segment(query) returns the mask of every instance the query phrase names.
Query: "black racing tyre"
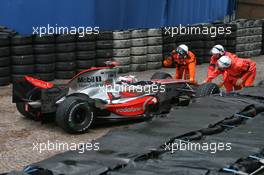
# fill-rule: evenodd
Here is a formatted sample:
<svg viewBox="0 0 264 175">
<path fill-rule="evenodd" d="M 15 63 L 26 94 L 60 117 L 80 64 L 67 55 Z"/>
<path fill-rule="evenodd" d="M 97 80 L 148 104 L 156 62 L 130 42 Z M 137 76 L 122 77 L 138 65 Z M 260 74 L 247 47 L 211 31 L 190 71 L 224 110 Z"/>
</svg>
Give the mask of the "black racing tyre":
<svg viewBox="0 0 264 175">
<path fill-rule="evenodd" d="M 11 42 L 12 46 L 19 45 L 28 45 L 32 44 L 32 36 L 25 36 L 17 35 L 11 38 Z"/>
<path fill-rule="evenodd" d="M 200 130 L 200 132 L 204 135 L 211 135 L 221 133 L 223 130 L 224 132 L 224 127 L 223 127 L 219 125 L 215 125 L 217 126 L 205 128 Z"/>
<path fill-rule="evenodd" d="M 76 73 L 75 71 L 56 71 L 55 75 L 56 79 L 70 79 L 74 77 Z"/>
<path fill-rule="evenodd" d="M 147 46 L 143 46 L 145 47 L 131 47 L 131 55 L 146 55 L 148 53 L 148 49 Z"/>
<path fill-rule="evenodd" d="M 155 46 L 148 46 L 148 48 L 147 49 L 149 54 L 158 54 L 162 53 L 163 50 L 161 49 L 163 49 L 162 46 L 163 45 L 159 45 Z"/>
<path fill-rule="evenodd" d="M 220 93 L 220 89 L 219 88 L 216 84 L 212 83 L 206 83 L 204 84 L 203 84 L 196 89 L 196 96 L 199 97 L 208 96 L 214 94 L 216 94 Z"/>
<path fill-rule="evenodd" d="M 25 110 L 25 103 L 21 102 L 17 103 L 16 104 L 17 110 L 18 110 L 20 114 L 21 114 L 25 117 L 29 119 L 36 120 L 37 118 L 37 113 L 40 112 L 40 109 L 32 109 L 29 107 L 28 106 L 28 111 Z M 41 91 L 37 88 L 35 88 L 33 89 L 26 94 L 26 98 L 30 100 L 34 100 L 32 101 L 39 100 L 41 97 Z"/>
<path fill-rule="evenodd" d="M 77 68 L 80 69 L 88 69 L 94 66 L 95 66 L 95 61 L 93 60 L 78 60 L 77 62 L 76 60 Z"/>
<path fill-rule="evenodd" d="M 55 36 L 53 35 L 45 35 L 41 36 L 35 35 L 33 38 L 33 43 L 36 44 L 48 44 L 55 43 Z"/>
<path fill-rule="evenodd" d="M 148 37 L 148 45 L 162 45 L 163 43 L 163 38 L 161 37 Z"/>
<path fill-rule="evenodd" d="M 106 58 L 96 58 L 95 62 L 96 66 L 101 66 L 99 67 L 103 66 L 107 65 L 105 63 L 106 61 L 110 61 L 112 59 Z"/>
<path fill-rule="evenodd" d="M 100 41 L 96 41 L 96 48 L 99 49 L 112 49 L 113 47 L 113 40 L 98 40 Z"/>
<path fill-rule="evenodd" d="M 33 49 L 31 45 L 23 45 L 19 46 L 12 46 L 11 49 L 12 55 L 31 55 L 33 53 Z"/>
<path fill-rule="evenodd" d="M 148 41 L 147 38 L 134 38 L 136 39 L 131 39 L 131 45 L 132 47 L 147 46 L 148 45 Z"/>
<path fill-rule="evenodd" d="M 113 48 L 118 49 L 126 48 L 130 48 L 131 46 L 131 40 L 114 40 L 113 43 Z"/>
<path fill-rule="evenodd" d="M 12 74 L 33 74 L 34 72 L 34 65 L 12 65 Z"/>
<path fill-rule="evenodd" d="M 101 31 L 103 32 L 99 32 L 98 36 L 97 34 L 97 39 L 100 40 L 113 40 L 113 32 L 111 31 Z"/>
<path fill-rule="evenodd" d="M 94 51 L 78 51 L 80 52 L 76 52 L 76 60 L 91 60 L 95 59 L 96 55 L 96 52 Z"/>
<path fill-rule="evenodd" d="M 147 55 L 140 55 L 138 56 L 131 56 L 131 63 L 136 64 L 143 64 L 147 62 Z"/>
<path fill-rule="evenodd" d="M 35 57 L 35 63 L 38 64 L 47 64 L 54 63 L 56 60 L 56 55 L 53 53 L 49 54 L 36 54 Z"/>
<path fill-rule="evenodd" d="M 238 117 L 234 117 L 232 118 L 223 120 L 221 123 L 221 124 L 226 125 L 235 125 L 239 124 L 244 120 L 242 118 Z"/>
<path fill-rule="evenodd" d="M 63 129 L 67 132 L 73 134 L 80 134 L 86 132 L 92 124 L 94 120 L 93 108 L 91 104 L 88 101 L 76 96 L 69 96 L 60 104 L 59 105 L 56 114 L 56 123 Z"/>
<path fill-rule="evenodd" d="M 132 30 L 131 35 L 132 38 L 142 38 L 147 37 L 147 30 L 145 29 L 140 29 L 136 30 Z"/>
<path fill-rule="evenodd" d="M 175 43 L 176 42 L 176 38 L 175 37 L 167 36 L 163 36 L 163 43 L 166 44 Z"/>
<path fill-rule="evenodd" d="M 169 73 L 163 72 L 155 72 L 150 79 L 152 80 L 159 79 L 172 79 L 173 78 Z"/>
<path fill-rule="evenodd" d="M 123 49 L 113 49 L 113 56 L 116 57 L 129 57 L 131 52 L 130 48 L 125 48 Z"/>
<path fill-rule="evenodd" d="M 9 56 L 10 55 L 10 51 L 9 47 L 0 47 L 0 57 Z"/>
<path fill-rule="evenodd" d="M 0 34 L 0 47 L 5 46 L 9 46 L 10 44 L 10 38 L 6 36 L 1 36 Z"/>
<path fill-rule="evenodd" d="M 131 64 L 130 66 L 130 70 L 134 72 L 142 71 L 146 71 L 147 69 L 147 65 L 145 64 Z"/>
<path fill-rule="evenodd" d="M 164 44 L 163 47 L 163 52 L 172 52 L 172 50 L 173 50 L 177 47 L 175 43 L 171 43 L 169 44 Z"/>
<path fill-rule="evenodd" d="M 103 58 L 101 57 L 107 58 L 111 58 L 113 55 L 113 49 L 104 49 L 100 50 L 96 50 L 96 57 L 100 57 Z"/>
<path fill-rule="evenodd" d="M 113 60 L 118 62 L 120 65 L 120 66 L 125 65 L 129 65 L 131 62 L 131 58 L 129 57 L 113 57 Z"/>
<path fill-rule="evenodd" d="M 11 71 L 10 73 L 10 67 L 0 67 L 0 77 L 10 76 Z"/>
<path fill-rule="evenodd" d="M 35 64 L 35 72 L 38 73 L 53 73 L 55 70 L 55 63 L 50 63 L 52 64 Z"/>
<path fill-rule="evenodd" d="M 57 43 L 56 46 L 56 52 L 72 52 L 76 51 L 76 43 Z"/>
<path fill-rule="evenodd" d="M 147 61 L 150 62 L 161 62 L 163 59 L 163 55 L 161 54 L 148 54 L 147 57 Z"/>
<path fill-rule="evenodd" d="M 151 37 L 162 36 L 162 29 L 148 29 L 147 32 L 147 36 Z"/>
<path fill-rule="evenodd" d="M 0 77 L 0 86 L 5 86 L 10 84 L 11 80 L 10 76 L 5 76 L 7 77 Z"/>
<path fill-rule="evenodd" d="M 64 43 L 75 42 L 76 40 L 76 35 L 67 34 L 63 34 L 61 35 L 57 35 L 56 38 L 56 43 Z"/>
<path fill-rule="evenodd" d="M 30 65 L 34 64 L 34 56 L 32 55 L 22 55 L 20 56 L 13 56 L 11 57 L 12 63 L 12 65 Z"/>
<path fill-rule="evenodd" d="M 76 45 L 76 50 L 79 51 L 92 51 L 96 49 L 96 44 L 93 40 L 92 42 L 77 42 Z"/>
<path fill-rule="evenodd" d="M 128 73 L 130 70 L 130 65 L 120 65 L 122 66 L 117 66 L 119 74 L 120 73 Z"/>
<path fill-rule="evenodd" d="M 9 66 L 11 61 L 10 62 L 10 57 L 0 57 L 0 67 Z"/>
<path fill-rule="evenodd" d="M 54 53 L 55 51 L 55 44 L 35 44 L 33 48 L 35 54 L 45 54 Z"/>
<path fill-rule="evenodd" d="M 59 71 L 70 71 L 75 70 L 76 66 L 76 62 L 56 62 L 56 70 Z"/>
<path fill-rule="evenodd" d="M 131 38 L 131 32 L 127 30 L 128 31 L 114 31 L 113 34 L 113 39 L 116 40 L 126 40 Z"/>
<path fill-rule="evenodd" d="M 75 52 L 69 52 L 67 53 L 56 53 L 56 62 L 65 62 L 63 61 L 67 62 L 70 61 L 74 61 L 78 58 L 77 57 Z"/>
<path fill-rule="evenodd" d="M 147 62 L 147 70 L 160 69 L 162 66 L 162 62 Z"/>
<path fill-rule="evenodd" d="M 35 76 L 39 79 L 45 81 L 53 81 L 55 78 L 55 73 L 54 72 L 52 73 L 36 73 Z"/>
<path fill-rule="evenodd" d="M 86 34 L 84 35 L 77 35 L 77 39 L 76 37 L 77 42 L 89 42 L 97 40 L 96 39 L 96 34 Z"/>
</svg>

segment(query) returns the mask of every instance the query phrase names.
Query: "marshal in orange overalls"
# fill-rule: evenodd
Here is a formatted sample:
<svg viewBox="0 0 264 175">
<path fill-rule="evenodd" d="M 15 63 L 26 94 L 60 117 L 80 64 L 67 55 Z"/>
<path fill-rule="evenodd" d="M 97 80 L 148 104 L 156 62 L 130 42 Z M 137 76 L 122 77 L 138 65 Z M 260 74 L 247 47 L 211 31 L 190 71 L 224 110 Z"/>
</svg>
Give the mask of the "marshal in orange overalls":
<svg viewBox="0 0 264 175">
<path fill-rule="evenodd" d="M 249 59 L 236 58 L 236 60 L 234 61 L 232 60 L 231 66 L 223 71 L 223 84 L 226 89 L 227 92 L 231 92 L 234 88 L 234 90 L 239 90 L 243 88 L 243 87 L 252 86 L 253 86 L 256 75 L 256 63 L 253 61 Z M 242 81 L 241 82 L 241 84 L 237 86 L 238 80 Z"/>
<path fill-rule="evenodd" d="M 214 55 L 213 55 L 210 60 L 210 63 L 208 69 L 207 76 L 205 80 L 205 82 L 210 82 L 221 74 L 223 74 L 223 71 L 221 71 L 218 69 L 216 67 L 217 62 L 219 58 L 218 58 Z M 234 54 L 229 52 L 225 52 L 223 56 L 227 56 L 232 60 L 237 61 L 235 60 L 239 57 L 238 56 Z"/>
<path fill-rule="evenodd" d="M 167 67 L 171 65 L 173 60 L 176 64 L 175 79 L 183 79 L 188 80 L 191 82 L 196 83 L 195 79 L 196 73 L 196 58 L 193 52 L 189 51 L 188 50 L 188 54 L 184 58 L 179 55 L 176 51 L 172 51 L 172 56 L 166 59 L 165 59 L 163 63 L 165 67 Z"/>
</svg>

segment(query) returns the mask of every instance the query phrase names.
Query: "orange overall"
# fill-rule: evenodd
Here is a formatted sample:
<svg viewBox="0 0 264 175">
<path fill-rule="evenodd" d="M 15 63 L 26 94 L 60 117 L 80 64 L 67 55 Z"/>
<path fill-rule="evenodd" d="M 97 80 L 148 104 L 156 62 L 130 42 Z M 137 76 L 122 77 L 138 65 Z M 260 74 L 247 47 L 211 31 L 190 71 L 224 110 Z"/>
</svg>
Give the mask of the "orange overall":
<svg viewBox="0 0 264 175">
<path fill-rule="evenodd" d="M 188 53 L 186 57 L 187 58 L 181 58 L 181 56 L 177 53 L 174 50 L 173 53 L 171 57 L 167 59 L 164 60 L 164 65 L 167 66 L 171 65 L 172 63 L 172 59 L 176 64 L 175 79 L 183 79 L 188 80 L 191 82 L 197 82 L 195 81 L 196 67 L 196 58 L 194 54 L 190 51 Z"/>
<path fill-rule="evenodd" d="M 207 76 L 205 80 L 205 82 L 210 82 L 214 79 L 221 74 L 223 74 L 223 72 L 218 69 L 216 69 L 216 65 L 219 58 L 218 58 L 214 55 L 213 55 L 210 60 L 210 63 L 208 69 Z M 233 54 L 229 52 L 225 52 L 223 56 L 228 56 L 230 59 L 235 61 L 238 58 L 237 55 Z"/>
<path fill-rule="evenodd" d="M 246 59 L 236 58 L 236 62 L 232 60 L 231 66 L 223 71 L 223 84 L 226 89 L 227 92 L 231 92 L 234 88 L 234 90 L 239 90 L 247 86 L 252 86 L 254 82 L 256 74 L 256 63 L 253 61 L 249 59 Z M 238 87 L 237 82 L 240 78 L 242 82 Z"/>
</svg>

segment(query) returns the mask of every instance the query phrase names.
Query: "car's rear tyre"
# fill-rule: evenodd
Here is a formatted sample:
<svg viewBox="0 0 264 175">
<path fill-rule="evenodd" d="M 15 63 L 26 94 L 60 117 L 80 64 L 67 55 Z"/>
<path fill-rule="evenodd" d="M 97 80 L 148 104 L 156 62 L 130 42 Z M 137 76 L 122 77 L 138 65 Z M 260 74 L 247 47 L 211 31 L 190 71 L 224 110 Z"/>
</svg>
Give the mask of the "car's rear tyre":
<svg viewBox="0 0 264 175">
<path fill-rule="evenodd" d="M 198 97 L 209 96 L 211 95 L 220 93 L 220 90 L 218 86 L 214 83 L 206 83 L 200 86 L 196 89 L 196 96 Z"/>
<path fill-rule="evenodd" d="M 70 96 L 65 99 L 59 106 L 56 113 L 56 121 L 59 126 L 67 132 L 73 134 L 80 134 L 85 132 L 89 129 L 92 124 L 94 120 L 94 116 L 92 107 L 87 100 L 85 100 L 82 98 L 74 96 Z"/>
<path fill-rule="evenodd" d="M 17 110 L 18 110 L 20 114 L 21 114 L 25 117 L 29 119 L 36 120 L 38 120 L 38 114 L 40 111 L 40 109 L 32 109 L 29 105 L 28 110 L 27 112 L 25 109 L 25 107 L 26 103 L 24 102 L 18 102 L 20 103 L 16 103 Z M 33 89 L 26 94 L 26 98 L 29 100 L 35 101 L 40 99 L 41 95 L 41 91 L 37 88 L 35 88 Z"/>
<path fill-rule="evenodd" d="M 151 78 L 151 80 L 158 79 L 172 79 L 172 77 L 169 73 L 161 72 L 157 72 L 153 74 Z"/>
</svg>

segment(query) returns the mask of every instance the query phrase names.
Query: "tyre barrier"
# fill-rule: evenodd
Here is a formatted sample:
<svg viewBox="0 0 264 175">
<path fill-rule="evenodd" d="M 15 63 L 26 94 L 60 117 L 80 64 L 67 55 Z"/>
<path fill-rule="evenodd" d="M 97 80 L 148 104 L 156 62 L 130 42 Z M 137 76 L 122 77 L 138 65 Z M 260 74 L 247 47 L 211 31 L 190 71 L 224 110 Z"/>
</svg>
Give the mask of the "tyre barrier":
<svg viewBox="0 0 264 175">
<path fill-rule="evenodd" d="M 63 76 L 63 78 L 71 78 L 70 75 L 74 75 L 74 72 L 78 72 L 94 66 L 105 66 L 104 62 L 110 60 L 120 61 L 119 72 L 126 73 L 130 71 L 141 71 L 161 68 L 163 59 L 170 56 L 172 50 L 176 48 L 179 44 L 187 44 L 197 57 L 197 63 L 200 64 L 209 62 L 211 55 L 210 50 L 216 44 L 221 44 L 229 51 L 238 54 L 238 56 L 246 58 L 259 55 L 263 52 L 263 20 L 252 20 L 240 19 L 229 23 L 216 23 L 208 24 L 206 23 L 195 25 L 195 27 L 229 27 L 232 33 L 226 33 L 222 35 L 217 35 L 213 37 L 209 35 L 176 35 L 172 37 L 167 33 L 165 29 L 141 29 L 114 31 L 103 31 L 98 35 L 87 35 L 83 36 L 69 35 L 45 35 L 41 37 L 33 36 L 20 36 L 13 30 L 0 26 L 0 59 L 2 72 L 10 71 L 10 75 L 6 76 L 0 75 L 0 85 L 7 85 L 9 80 L 22 78 L 28 72 L 36 77 L 46 81 L 51 81 L 68 71 L 68 76 Z M 55 67 L 53 73 L 51 69 L 45 70 L 45 67 Z M 68 66 L 72 69 L 69 70 L 63 66 Z M 27 71 L 20 70 L 28 68 Z M 69 62 L 64 64 L 59 62 Z M 176 67 L 173 63 L 171 67 Z"/>
<path fill-rule="evenodd" d="M 41 37 L 37 36 L 33 36 L 33 46 L 35 61 L 35 76 L 40 79 L 46 81 L 53 81 L 55 78 L 55 65 L 56 61 L 55 44 L 55 36 L 53 35 L 46 35 Z"/>
<path fill-rule="evenodd" d="M 75 55 L 76 47 L 76 35 L 68 35 L 64 34 L 66 35 L 56 35 L 55 39 L 56 43 L 55 51 L 56 53 L 55 75 L 55 78 L 58 79 L 69 79 L 73 77 L 76 73 L 76 53 Z M 68 57 L 68 55 L 69 55 L 71 56 Z M 69 58 L 65 59 L 67 57 Z"/>
<path fill-rule="evenodd" d="M 76 68 L 78 73 L 82 71 L 90 68 L 94 66 L 95 66 L 96 50 L 96 35 L 86 35 L 82 36 L 77 36 L 76 47 L 76 53 L 72 53 L 72 58 L 74 58 L 70 61 L 73 61 L 75 56 L 76 58 Z"/>
<path fill-rule="evenodd" d="M 148 30 L 146 29 L 137 29 L 131 31 L 131 49 L 130 47 L 131 59 L 130 69 L 132 72 L 136 72 L 143 71 L 147 70 L 147 64 L 148 46 Z"/>
<path fill-rule="evenodd" d="M 148 39 L 147 37 L 148 52 L 146 60 L 147 60 L 147 66 L 146 68 L 147 70 L 158 69 L 162 67 L 163 55 L 162 56 L 163 50 L 163 42 L 162 33 L 162 29 L 148 29 L 147 33 Z"/>
<path fill-rule="evenodd" d="M 263 25 L 263 21 L 261 20 L 238 20 L 234 22 L 237 24 L 236 39 L 236 54 L 240 57 L 249 58 L 247 57 L 257 56 L 261 54 L 262 46 L 263 41 L 262 43 Z"/>
<path fill-rule="evenodd" d="M 95 65 L 98 66 L 105 66 L 105 61 L 108 61 L 113 59 L 113 32 L 111 31 L 102 31 L 104 32 L 100 32 L 97 36 L 96 45 L 96 56 Z"/>
<path fill-rule="evenodd" d="M 131 57 L 130 58 L 131 53 L 130 49 L 131 45 L 131 33 L 129 30 L 125 30 L 123 31 L 114 31 L 113 34 L 113 39 L 114 37 L 113 44 L 113 60 L 119 62 L 118 69 L 120 73 L 126 73 L 130 71 Z M 132 41 L 135 42 L 135 40 Z"/>
<path fill-rule="evenodd" d="M 18 80 L 20 80 L 26 75 L 34 75 L 35 73 L 34 55 L 33 46 L 32 48 L 33 41 L 33 37 L 31 36 L 26 36 L 16 35 L 11 38 L 11 56 L 12 64 L 11 68 L 12 76 L 12 82 L 14 82 Z"/>
<path fill-rule="evenodd" d="M 10 57 L 10 46 L 9 48 L 10 42 L 10 38 L 6 35 L 0 35 L 0 86 L 2 86 L 9 85 L 9 84 L 11 80 L 11 75 L 10 64 L 11 66 Z"/>
</svg>

